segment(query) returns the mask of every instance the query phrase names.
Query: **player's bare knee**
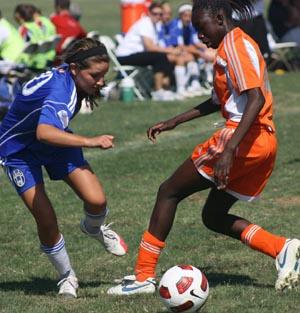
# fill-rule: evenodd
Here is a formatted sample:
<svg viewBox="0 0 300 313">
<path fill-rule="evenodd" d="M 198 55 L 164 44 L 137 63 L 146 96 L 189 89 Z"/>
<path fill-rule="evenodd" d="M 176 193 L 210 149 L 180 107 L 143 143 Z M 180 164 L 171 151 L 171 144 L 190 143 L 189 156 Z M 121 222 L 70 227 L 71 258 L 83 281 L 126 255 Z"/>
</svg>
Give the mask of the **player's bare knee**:
<svg viewBox="0 0 300 313">
<path fill-rule="evenodd" d="M 103 197 L 93 197 L 84 202 L 84 207 L 87 212 L 93 214 L 97 214 L 101 213 L 105 211 L 107 206 L 107 202 L 105 198 Z"/>
<path fill-rule="evenodd" d="M 215 231 L 219 230 L 218 229 L 217 217 L 209 213 L 205 210 L 203 210 L 202 213 L 202 220 L 204 225 L 209 229 Z"/>
<path fill-rule="evenodd" d="M 161 199 L 172 199 L 177 200 L 178 203 L 181 199 L 182 198 L 179 192 L 174 188 L 169 180 L 165 180 L 160 186 L 158 192 L 158 198 Z"/>
</svg>

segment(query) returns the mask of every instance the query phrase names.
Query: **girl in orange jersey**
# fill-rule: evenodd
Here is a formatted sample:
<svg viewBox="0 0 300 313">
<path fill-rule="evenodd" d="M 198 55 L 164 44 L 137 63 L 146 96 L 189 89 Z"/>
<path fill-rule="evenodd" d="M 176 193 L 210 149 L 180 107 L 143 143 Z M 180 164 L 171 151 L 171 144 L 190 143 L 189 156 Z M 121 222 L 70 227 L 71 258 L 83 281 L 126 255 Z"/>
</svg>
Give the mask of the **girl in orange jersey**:
<svg viewBox="0 0 300 313">
<path fill-rule="evenodd" d="M 279 290 L 296 286 L 300 279 L 300 239 L 289 239 L 269 233 L 259 226 L 248 221 L 243 218 L 229 213 L 230 209 L 237 200 L 251 201 L 257 198 L 265 186 L 273 168 L 276 154 L 276 141 L 275 130 L 272 118 L 272 98 L 265 63 L 257 45 L 250 37 L 239 28 L 235 27 L 232 18 L 233 9 L 244 18 L 251 16 L 251 0 L 193 0 L 193 24 L 197 31 L 200 39 L 209 47 L 218 49 L 214 65 L 214 87 L 211 98 L 192 109 L 168 120 L 156 124 L 148 129 L 148 138 L 155 143 L 157 134 L 173 129 L 181 123 L 221 110 L 225 123 L 224 128 L 213 134 L 211 138 L 195 147 L 191 156 L 160 186 L 148 229 L 144 234 L 141 242 L 134 275 L 126 277 L 122 284 L 111 288 L 107 293 L 114 294 L 150 293 L 155 291 L 155 268 L 160 254 L 173 223 L 178 203 L 193 193 L 210 188 L 210 191 L 202 212 L 203 223 L 210 229 L 239 240 L 250 247 L 274 258 L 278 272 L 275 288 Z"/>
</svg>

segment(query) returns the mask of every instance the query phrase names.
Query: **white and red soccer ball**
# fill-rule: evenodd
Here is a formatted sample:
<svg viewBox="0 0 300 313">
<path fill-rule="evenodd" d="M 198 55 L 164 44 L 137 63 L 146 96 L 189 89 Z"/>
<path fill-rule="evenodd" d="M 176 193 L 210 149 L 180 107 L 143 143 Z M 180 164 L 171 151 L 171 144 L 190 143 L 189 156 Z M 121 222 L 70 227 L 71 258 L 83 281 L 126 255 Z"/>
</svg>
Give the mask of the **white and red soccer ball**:
<svg viewBox="0 0 300 313">
<path fill-rule="evenodd" d="M 189 265 L 176 265 L 165 272 L 160 281 L 158 289 L 161 300 L 170 312 L 195 312 L 201 308 L 206 301 L 209 294 L 209 285 L 206 276 L 196 267 Z"/>
</svg>

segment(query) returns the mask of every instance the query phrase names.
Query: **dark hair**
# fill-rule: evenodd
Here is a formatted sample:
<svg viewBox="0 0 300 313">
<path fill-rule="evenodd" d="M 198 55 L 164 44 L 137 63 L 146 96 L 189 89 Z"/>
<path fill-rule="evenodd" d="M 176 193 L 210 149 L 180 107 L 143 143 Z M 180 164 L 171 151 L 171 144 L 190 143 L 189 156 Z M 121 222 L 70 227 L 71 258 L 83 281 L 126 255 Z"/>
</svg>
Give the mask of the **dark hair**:
<svg viewBox="0 0 300 313">
<path fill-rule="evenodd" d="M 61 9 L 67 9 L 67 11 L 70 7 L 70 0 L 55 0 L 54 3 L 55 7 L 59 7 Z"/>
<path fill-rule="evenodd" d="M 99 41 L 95 39 L 91 38 L 83 38 L 76 41 L 67 48 L 62 57 L 63 61 L 68 64 L 75 63 L 79 68 L 84 69 L 89 67 L 91 62 L 109 62 L 109 59 L 107 51 L 104 45 Z M 92 53 L 92 55 L 87 55 L 88 51 L 95 48 L 96 53 Z M 80 57 L 81 54 L 84 57 Z"/>
<path fill-rule="evenodd" d="M 90 67 L 92 62 L 109 62 L 109 59 L 107 51 L 104 45 L 99 41 L 95 39 L 91 38 L 84 38 L 75 41 L 65 52 L 62 57 L 63 61 L 68 64 L 74 63 L 81 69 L 85 69 Z M 96 97 L 87 95 L 85 98 L 88 106 L 92 109 L 99 104 L 95 100 Z"/>
<path fill-rule="evenodd" d="M 14 14 L 18 14 L 25 22 L 29 22 L 33 21 L 33 16 L 35 9 L 34 11 L 34 6 L 30 4 L 20 4 L 15 7 Z"/>
<path fill-rule="evenodd" d="M 150 13 L 153 9 L 158 8 L 162 8 L 162 4 L 161 3 L 157 1 L 153 1 L 150 5 L 148 10 L 149 10 Z"/>
<path fill-rule="evenodd" d="M 212 15 L 215 15 L 222 9 L 228 19 L 232 19 L 233 12 L 235 12 L 242 20 L 246 20 L 252 18 L 253 7 L 253 3 L 257 0 L 193 0 L 193 16 L 198 9 L 209 11 Z"/>
</svg>

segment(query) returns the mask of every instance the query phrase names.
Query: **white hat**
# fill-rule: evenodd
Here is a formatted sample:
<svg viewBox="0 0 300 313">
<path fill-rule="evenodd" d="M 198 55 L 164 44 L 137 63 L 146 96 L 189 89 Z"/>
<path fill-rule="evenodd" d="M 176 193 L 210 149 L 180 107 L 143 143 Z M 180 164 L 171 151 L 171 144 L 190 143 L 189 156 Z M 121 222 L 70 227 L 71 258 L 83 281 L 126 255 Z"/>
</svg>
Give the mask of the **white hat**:
<svg viewBox="0 0 300 313">
<path fill-rule="evenodd" d="M 192 5 L 190 4 L 185 4 L 181 5 L 178 9 L 178 14 L 180 14 L 186 11 L 192 11 Z"/>
</svg>

